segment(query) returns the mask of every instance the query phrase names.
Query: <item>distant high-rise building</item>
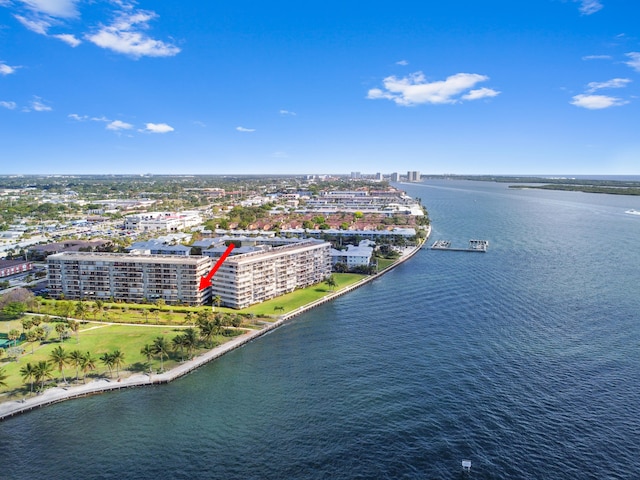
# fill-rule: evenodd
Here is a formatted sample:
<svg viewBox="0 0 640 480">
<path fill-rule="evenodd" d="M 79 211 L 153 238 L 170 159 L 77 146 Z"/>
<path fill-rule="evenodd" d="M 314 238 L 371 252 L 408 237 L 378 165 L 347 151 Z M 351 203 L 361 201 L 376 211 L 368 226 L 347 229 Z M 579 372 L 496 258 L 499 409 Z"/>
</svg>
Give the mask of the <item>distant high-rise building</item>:
<svg viewBox="0 0 640 480">
<path fill-rule="evenodd" d="M 393 182 L 398 182 L 400 181 L 400 177 L 399 173 L 395 172 L 393 173 L 391 173 L 390 180 Z"/>
<path fill-rule="evenodd" d="M 421 180 L 421 176 L 419 171 L 408 171 L 407 174 L 407 181 L 410 182 L 418 182 Z"/>
<path fill-rule="evenodd" d="M 361 179 L 361 172 L 351 172 L 351 179 Z"/>
<path fill-rule="evenodd" d="M 381 181 L 383 178 L 382 173 L 379 173 L 379 172 L 375 174 L 375 180 Z"/>
</svg>

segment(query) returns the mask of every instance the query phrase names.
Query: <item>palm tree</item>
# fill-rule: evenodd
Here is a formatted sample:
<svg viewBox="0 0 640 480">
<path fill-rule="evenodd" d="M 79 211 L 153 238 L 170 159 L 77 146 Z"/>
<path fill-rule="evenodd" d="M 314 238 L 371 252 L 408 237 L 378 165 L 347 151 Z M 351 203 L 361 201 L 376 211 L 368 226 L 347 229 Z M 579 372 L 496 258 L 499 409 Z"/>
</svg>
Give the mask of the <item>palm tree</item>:
<svg viewBox="0 0 640 480">
<path fill-rule="evenodd" d="M 76 382 L 79 378 L 79 369 L 82 364 L 83 358 L 83 353 L 78 350 L 74 350 L 69 353 L 68 358 L 68 362 L 73 366 L 76 368 Z"/>
<path fill-rule="evenodd" d="M 125 358 L 124 352 L 123 352 L 118 349 L 117 349 L 112 353 L 113 365 L 115 366 L 116 370 L 116 376 L 119 377 L 119 371 L 122 366 L 124 362 L 124 356 Z"/>
<path fill-rule="evenodd" d="M 75 305 L 75 314 L 83 320 L 85 320 L 87 314 L 89 309 L 88 308 L 86 304 L 81 300 L 79 300 Z"/>
<path fill-rule="evenodd" d="M 47 334 L 44 327 L 38 326 L 33 330 L 35 332 L 37 336 L 37 340 L 41 341 L 42 342 L 46 338 Z"/>
<path fill-rule="evenodd" d="M 20 333 L 17 329 L 13 329 L 8 332 L 8 339 L 9 341 L 13 341 L 14 345 L 16 347 L 17 339 L 19 339 L 21 334 Z"/>
<path fill-rule="evenodd" d="M 32 355 L 34 352 L 34 344 L 39 338 L 39 334 L 37 330 L 28 330 L 26 333 L 26 339 L 28 343 L 31 343 L 32 349 Z"/>
<path fill-rule="evenodd" d="M 35 366 L 35 372 L 34 376 L 36 382 L 40 382 L 40 390 L 44 390 L 44 384 L 45 380 L 52 378 L 52 374 L 53 366 L 49 362 L 45 360 L 46 361 L 39 361 Z"/>
<path fill-rule="evenodd" d="M 221 302 L 221 298 L 219 295 L 215 295 L 212 300 L 212 303 L 216 305 L 219 309 Z"/>
<path fill-rule="evenodd" d="M 20 369 L 20 373 L 24 381 L 30 383 L 30 393 L 33 393 L 33 385 L 36 371 L 35 370 L 35 366 L 29 362 Z"/>
<path fill-rule="evenodd" d="M 152 369 L 151 362 L 152 357 L 153 359 L 154 352 L 153 348 L 151 345 L 147 344 L 141 349 L 140 353 L 145 356 L 149 365 L 149 375 L 151 376 Z"/>
<path fill-rule="evenodd" d="M 159 336 L 154 339 L 153 346 L 153 353 L 159 355 L 161 363 L 161 371 L 164 371 L 163 364 L 163 359 L 166 355 L 168 358 L 168 345 L 165 337 Z"/>
<path fill-rule="evenodd" d="M 143 307 L 140 311 L 140 313 L 143 317 L 145 319 L 145 323 L 148 323 L 149 311 L 148 309 L 144 308 Z"/>
<path fill-rule="evenodd" d="M 109 352 L 105 352 L 100 358 L 100 359 L 104 365 L 108 368 L 109 372 L 109 376 L 112 377 L 112 371 L 114 363 L 113 355 Z"/>
<path fill-rule="evenodd" d="M 59 371 L 62 375 L 64 383 L 67 383 L 66 377 L 64 375 L 63 369 L 69 358 L 69 356 L 62 346 L 58 345 L 58 346 L 54 348 L 51 352 L 49 357 L 54 364 L 57 365 Z"/>
<path fill-rule="evenodd" d="M 21 320 L 21 323 L 23 331 L 24 332 L 28 330 L 33 326 L 33 322 L 31 318 L 28 317 Z"/>
<path fill-rule="evenodd" d="M 332 292 L 337 285 L 336 281 L 333 275 L 330 275 L 325 281 L 325 282 L 330 288 Z"/>
<path fill-rule="evenodd" d="M 104 305 L 103 301 L 99 300 L 95 300 L 94 305 L 92 309 L 92 313 L 94 317 L 94 321 L 96 319 L 98 314 L 102 313 L 104 306 Z"/>
<path fill-rule="evenodd" d="M 215 335 L 216 329 L 215 323 L 211 321 L 208 321 L 200 325 L 200 337 L 202 338 L 206 345 L 209 345 L 213 336 Z"/>
<path fill-rule="evenodd" d="M 198 341 L 198 336 L 196 330 L 193 328 L 187 328 L 184 332 L 184 345 L 186 346 L 188 355 L 191 360 L 193 349 L 197 347 Z"/>
<path fill-rule="evenodd" d="M 6 379 L 8 378 L 8 374 L 6 373 L 5 368 L 0 368 L 0 386 L 7 386 L 7 384 Z"/>
<path fill-rule="evenodd" d="M 184 360 L 184 348 L 186 345 L 186 339 L 184 335 L 176 335 L 172 340 L 172 346 L 174 351 L 179 349 L 180 350 L 181 358 L 182 363 Z"/>
<path fill-rule="evenodd" d="M 202 310 L 197 313 L 196 323 L 199 327 L 200 326 L 211 320 L 211 312 L 207 310 Z"/>
<path fill-rule="evenodd" d="M 67 325 L 64 323 L 57 323 L 55 327 L 55 329 L 59 336 L 61 342 L 65 341 L 63 339 L 64 332 L 67 330 Z"/>
<path fill-rule="evenodd" d="M 79 333 L 80 323 L 74 320 L 69 320 L 68 324 L 68 328 L 73 332 L 76 334 L 76 343 L 79 343 Z"/>
<path fill-rule="evenodd" d="M 95 370 L 96 366 L 96 360 L 88 350 L 82 357 L 81 364 L 81 368 L 83 372 L 83 383 L 87 382 L 86 381 L 86 374 L 90 371 Z"/>
</svg>

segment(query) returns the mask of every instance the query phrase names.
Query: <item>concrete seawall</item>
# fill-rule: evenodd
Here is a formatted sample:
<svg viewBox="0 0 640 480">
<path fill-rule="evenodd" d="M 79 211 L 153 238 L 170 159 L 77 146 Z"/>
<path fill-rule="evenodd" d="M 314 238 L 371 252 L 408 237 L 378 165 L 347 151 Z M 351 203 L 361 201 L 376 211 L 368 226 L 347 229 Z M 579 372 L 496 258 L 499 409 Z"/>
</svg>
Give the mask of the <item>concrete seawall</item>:
<svg viewBox="0 0 640 480">
<path fill-rule="evenodd" d="M 180 364 L 169 371 L 159 374 L 146 374 L 136 373 L 126 378 L 115 380 L 99 379 L 83 385 L 65 387 L 56 387 L 48 389 L 41 394 L 23 400 L 0 403 L 0 421 L 4 419 L 39 408 L 68 400 L 106 392 L 136 387 L 165 384 L 183 376 L 231 351 L 236 349 L 277 328 L 289 320 L 311 309 L 337 298 L 381 277 L 416 254 L 426 242 L 426 240 L 418 246 L 406 249 L 398 261 L 376 274 L 367 277 L 334 293 L 327 294 L 322 298 L 287 313 L 279 316 L 275 322 L 266 324 L 261 330 L 250 331 L 223 344 Z"/>
</svg>

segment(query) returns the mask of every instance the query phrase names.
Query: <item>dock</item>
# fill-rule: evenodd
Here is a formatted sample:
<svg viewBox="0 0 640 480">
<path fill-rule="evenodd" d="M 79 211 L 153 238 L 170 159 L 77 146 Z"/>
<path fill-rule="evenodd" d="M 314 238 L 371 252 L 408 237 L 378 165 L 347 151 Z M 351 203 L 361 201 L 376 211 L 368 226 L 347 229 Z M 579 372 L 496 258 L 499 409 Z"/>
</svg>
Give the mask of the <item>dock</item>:
<svg viewBox="0 0 640 480">
<path fill-rule="evenodd" d="M 487 251 L 489 244 L 489 240 L 477 240 L 473 239 L 469 240 L 469 244 L 467 248 L 457 248 L 451 246 L 451 241 L 447 240 L 438 240 L 433 243 L 431 247 L 432 250 L 459 251 L 457 252 L 479 252 L 484 253 Z"/>
</svg>

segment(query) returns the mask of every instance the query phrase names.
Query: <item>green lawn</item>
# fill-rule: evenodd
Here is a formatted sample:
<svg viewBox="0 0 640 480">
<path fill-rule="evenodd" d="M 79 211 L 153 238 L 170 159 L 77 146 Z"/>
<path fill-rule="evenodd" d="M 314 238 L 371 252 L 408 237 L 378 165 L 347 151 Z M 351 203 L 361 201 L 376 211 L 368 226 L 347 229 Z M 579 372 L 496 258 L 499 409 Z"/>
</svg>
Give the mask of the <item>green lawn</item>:
<svg viewBox="0 0 640 480">
<path fill-rule="evenodd" d="M 96 370 L 89 375 L 88 379 L 103 376 L 108 376 L 108 370 L 99 359 L 102 354 L 119 349 L 124 353 L 124 368 L 133 371 L 149 371 L 146 365 L 147 359 L 139 352 L 145 344 L 152 344 L 154 339 L 159 336 L 165 336 L 169 345 L 174 337 L 179 334 L 182 329 L 178 327 L 162 326 L 135 326 L 96 324 L 85 324 L 79 333 L 79 341 L 73 336 L 60 343 L 53 331 L 47 343 L 22 343 L 25 353 L 16 361 L 10 361 L 4 356 L 0 362 L 0 368 L 4 368 L 8 376 L 6 380 L 7 386 L 0 387 L 0 401 L 19 398 L 29 393 L 29 385 L 25 384 L 20 374 L 20 369 L 28 362 L 32 364 L 45 360 L 49 360 L 49 353 L 60 344 L 67 352 L 78 350 L 84 353 L 89 351 L 96 360 Z M 181 361 L 180 352 L 173 352 L 170 359 L 164 358 L 164 366 L 165 370 L 173 367 Z M 71 366 L 66 366 L 63 371 L 68 381 L 75 380 L 75 368 Z M 53 373 L 53 382 L 62 382 L 62 377 L 55 366 Z M 151 361 L 151 367 L 157 372 L 160 368 L 160 360 L 156 358 Z M 227 337 L 217 336 L 212 340 L 218 344 L 231 339 Z M 80 383 L 82 380 L 82 372 L 80 372 Z"/>
<path fill-rule="evenodd" d="M 187 322 L 186 312 L 191 312 L 194 317 L 196 313 L 206 307 L 191 307 L 162 305 L 162 306 L 151 305 L 129 304 L 105 302 L 102 312 L 91 312 L 86 315 L 86 320 L 92 320 L 123 323 L 146 324 L 181 325 L 194 322 Z M 213 311 L 232 314 L 277 315 L 291 311 L 301 306 L 318 299 L 332 291 L 324 282 L 316 285 L 295 291 L 256 305 L 239 310 L 223 307 L 215 307 Z M 333 275 L 337 285 L 334 290 L 350 285 L 365 277 L 361 274 L 335 273 Z M 43 301 L 39 312 L 54 317 L 61 314 L 55 306 L 61 302 L 48 299 Z M 75 306 L 77 301 L 67 301 L 70 305 Z M 75 312 L 71 308 L 71 316 L 76 317 Z M 93 302 L 84 302 L 88 305 L 93 305 Z M 283 310 L 273 308 L 282 306 Z"/>
<path fill-rule="evenodd" d="M 297 308 L 319 299 L 330 293 L 357 282 L 365 277 L 366 275 L 346 273 L 335 273 L 333 275 L 337 285 L 333 290 L 325 283 L 319 284 L 295 291 L 250 307 L 240 310 L 220 309 L 226 311 L 244 313 L 252 313 L 257 316 L 270 315 L 278 315 L 289 312 Z M 282 310 L 275 308 L 283 306 Z"/>
<path fill-rule="evenodd" d="M 210 307 L 183 307 L 113 304 L 108 304 L 107 315 L 99 313 L 95 316 L 97 320 L 121 323 L 137 323 L 141 325 L 122 325 L 93 322 L 94 315 L 87 315 L 87 322 L 81 322 L 78 341 L 75 334 L 60 344 L 55 332 L 55 321 L 44 322 L 40 325 L 51 325 L 52 331 L 47 342 L 22 343 L 25 353 L 16 361 L 10 361 L 5 357 L 0 360 L 0 368 L 5 368 L 7 387 L 0 387 L 0 401 L 15 399 L 28 395 L 29 387 L 20 376 L 20 369 L 28 362 L 34 364 L 40 361 L 49 360 L 49 354 L 56 347 L 60 345 L 68 352 L 75 350 L 90 352 L 96 359 L 96 370 L 87 375 L 89 379 L 108 375 L 108 370 L 99 359 L 102 354 L 119 349 L 124 353 L 124 369 L 141 372 L 148 370 L 147 359 L 139 352 L 144 345 L 151 344 L 157 336 L 166 336 L 169 343 L 181 330 L 180 325 L 186 325 L 186 311 L 195 313 L 201 309 Z M 240 310 L 225 308 L 215 308 L 216 312 L 236 314 L 252 314 L 257 317 L 278 316 L 319 299 L 346 286 L 353 284 L 366 276 L 359 274 L 337 273 L 333 275 L 337 285 L 332 289 L 324 283 L 301 289 L 268 301 Z M 0 331 L 7 332 L 13 328 L 22 332 L 21 320 L 0 320 Z M 46 300 L 40 309 L 42 313 L 51 312 L 51 321 L 55 318 L 56 301 Z M 171 359 L 164 359 L 164 369 L 170 369 L 181 361 L 180 352 L 173 352 Z M 75 367 L 67 366 L 63 371 L 69 381 L 75 379 Z M 53 373 L 52 383 L 62 382 L 62 377 L 55 366 Z M 154 358 L 150 363 L 155 372 L 160 369 L 160 359 Z M 139 313 L 144 309 L 156 309 L 158 313 L 150 313 L 147 319 Z M 228 337 L 217 336 L 213 340 L 217 345 L 230 339 Z M 148 321 L 150 325 L 142 325 Z"/>
<path fill-rule="evenodd" d="M 376 257 L 376 259 L 378 263 L 378 272 L 380 272 L 387 268 L 391 265 L 395 263 L 398 259 L 389 259 L 381 257 Z"/>
</svg>

